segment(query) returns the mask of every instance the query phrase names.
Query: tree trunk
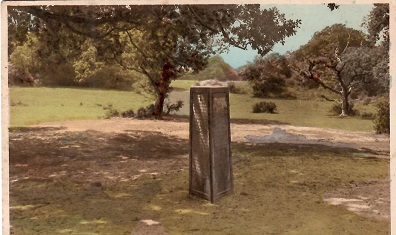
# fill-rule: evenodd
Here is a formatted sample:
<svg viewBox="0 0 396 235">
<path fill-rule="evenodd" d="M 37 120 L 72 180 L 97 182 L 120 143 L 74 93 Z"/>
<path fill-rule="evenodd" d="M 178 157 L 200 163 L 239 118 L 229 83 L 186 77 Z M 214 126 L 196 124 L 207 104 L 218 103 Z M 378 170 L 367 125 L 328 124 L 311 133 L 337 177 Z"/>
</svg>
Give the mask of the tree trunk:
<svg viewBox="0 0 396 235">
<path fill-rule="evenodd" d="M 153 116 L 158 119 L 162 118 L 163 107 L 166 94 L 167 93 L 159 92 L 158 91 L 154 107 Z"/>
<path fill-rule="evenodd" d="M 349 115 L 350 113 L 349 95 L 349 92 L 346 90 L 348 89 L 343 88 L 342 93 L 342 103 L 341 105 L 342 111 L 340 115 L 340 116 L 344 117 Z"/>
<path fill-rule="evenodd" d="M 169 91 L 169 88 L 171 79 L 175 74 L 173 65 L 168 61 L 163 65 L 162 72 L 160 80 L 156 82 L 157 98 L 154 107 L 153 116 L 156 118 L 160 119 L 162 116 L 164 101 L 166 96 Z"/>
</svg>

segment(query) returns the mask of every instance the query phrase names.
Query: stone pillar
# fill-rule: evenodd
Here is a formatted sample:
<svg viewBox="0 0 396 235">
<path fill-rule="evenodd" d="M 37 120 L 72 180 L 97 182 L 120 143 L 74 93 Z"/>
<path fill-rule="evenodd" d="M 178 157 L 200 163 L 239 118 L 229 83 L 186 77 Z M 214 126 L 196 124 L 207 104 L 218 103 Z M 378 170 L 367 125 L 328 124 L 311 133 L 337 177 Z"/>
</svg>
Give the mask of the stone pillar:
<svg viewBox="0 0 396 235">
<path fill-rule="evenodd" d="M 190 147 L 189 170 L 189 191 L 190 195 L 195 195 L 211 201 L 212 203 L 224 196 L 233 192 L 233 184 L 232 163 L 230 143 L 231 144 L 229 106 L 229 95 L 227 87 L 192 87 L 190 91 Z"/>
</svg>

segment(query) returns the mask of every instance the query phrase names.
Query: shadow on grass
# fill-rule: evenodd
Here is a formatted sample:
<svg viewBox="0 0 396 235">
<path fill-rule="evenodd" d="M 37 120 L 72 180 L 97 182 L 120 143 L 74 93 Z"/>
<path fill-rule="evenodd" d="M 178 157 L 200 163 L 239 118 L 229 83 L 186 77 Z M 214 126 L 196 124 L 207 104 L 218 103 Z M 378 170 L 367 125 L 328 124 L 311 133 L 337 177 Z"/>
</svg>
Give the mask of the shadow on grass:
<svg viewBox="0 0 396 235">
<path fill-rule="evenodd" d="M 225 197 L 216 204 L 211 204 L 204 200 L 188 197 L 188 141 L 166 136 L 159 133 L 129 131 L 119 134 L 112 134 L 93 131 L 79 132 L 67 132 L 53 136 L 48 136 L 48 131 L 38 130 L 34 133 L 17 131 L 10 133 L 10 171 L 11 225 L 14 234 L 130 234 L 140 220 L 149 219 L 159 222 L 171 234 L 264 234 L 284 234 L 290 232 L 296 234 L 342 234 L 346 231 L 356 234 L 387 234 L 389 222 L 367 219 L 344 210 L 329 206 L 321 200 L 323 193 L 345 185 L 352 181 L 357 182 L 369 179 L 384 178 L 388 176 L 388 160 L 376 159 L 350 157 L 354 150 L 333 148 L 324 146 L 309 146 L 276 144 L 254 145 L 232 143 L 232 150 L 235 159 L 244 159 L 234 163 L 234 194 Z"/>
<path fill-rule="evenodd" d="M 241 143 L 237 143 L 233 142 L 232 144 L 234 153 L 243 152 L 252 152 L 259 153 L 259 155 L 264 157 L 283 156 L 289 156 L 294 157 L 303 156 L 307 157 L 311 156 L 320 157 L 320 156 L 327 157 L 347 157 L 351 158 L 355 157 L 376 158 L 383 158 L 385 152 L 381 151 L 376 151 L 371 149 L 365 148 L 358 149 L 354 148 L 343 147 L 329 146 L 318 144 L 294 144 L 272 143 L 251 144 Z"/>
</svg>

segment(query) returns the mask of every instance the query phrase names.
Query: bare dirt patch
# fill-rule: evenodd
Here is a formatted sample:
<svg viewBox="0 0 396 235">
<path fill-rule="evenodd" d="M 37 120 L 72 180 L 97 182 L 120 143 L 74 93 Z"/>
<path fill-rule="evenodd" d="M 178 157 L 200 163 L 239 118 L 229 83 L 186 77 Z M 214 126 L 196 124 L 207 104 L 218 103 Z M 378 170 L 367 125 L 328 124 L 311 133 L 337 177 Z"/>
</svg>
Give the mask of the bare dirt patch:
<svg viewBox="0 0 396 235">
<path fill-rule="evenodd" d="M 351 182 L 349 186 L 347 187 L 340 188 L 332 192 L 327 192 L 324 196 L 324 201 L 325 201 L 332 205 L 345 207 L 349 210 L 354 212 L 362 216 L 371 217 L 377 219 L 390 219 L 390 182 L 387 180 L 371 180 L 373 181 L 361 182 Z"/>
</svg>

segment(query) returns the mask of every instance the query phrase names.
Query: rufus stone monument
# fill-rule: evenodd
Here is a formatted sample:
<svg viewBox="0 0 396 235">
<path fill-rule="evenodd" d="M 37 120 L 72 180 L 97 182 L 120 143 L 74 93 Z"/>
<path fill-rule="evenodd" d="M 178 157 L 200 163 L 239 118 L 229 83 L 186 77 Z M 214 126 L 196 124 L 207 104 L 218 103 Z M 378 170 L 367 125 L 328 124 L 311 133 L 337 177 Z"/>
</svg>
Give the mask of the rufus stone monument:
<svg viewBox="0 0 396 235">
<path fill-rule="evenodd" d="M 189 171 L 189 193 L 209 200 L 213 203 L 222 197 L 233 192 L 232 162 L 230 144 L 231 140 L 230 133 L 229 98 L 228 87 L 210 86 L 192 87 L 190 91 L 190 148 Z"/>
</svg>

